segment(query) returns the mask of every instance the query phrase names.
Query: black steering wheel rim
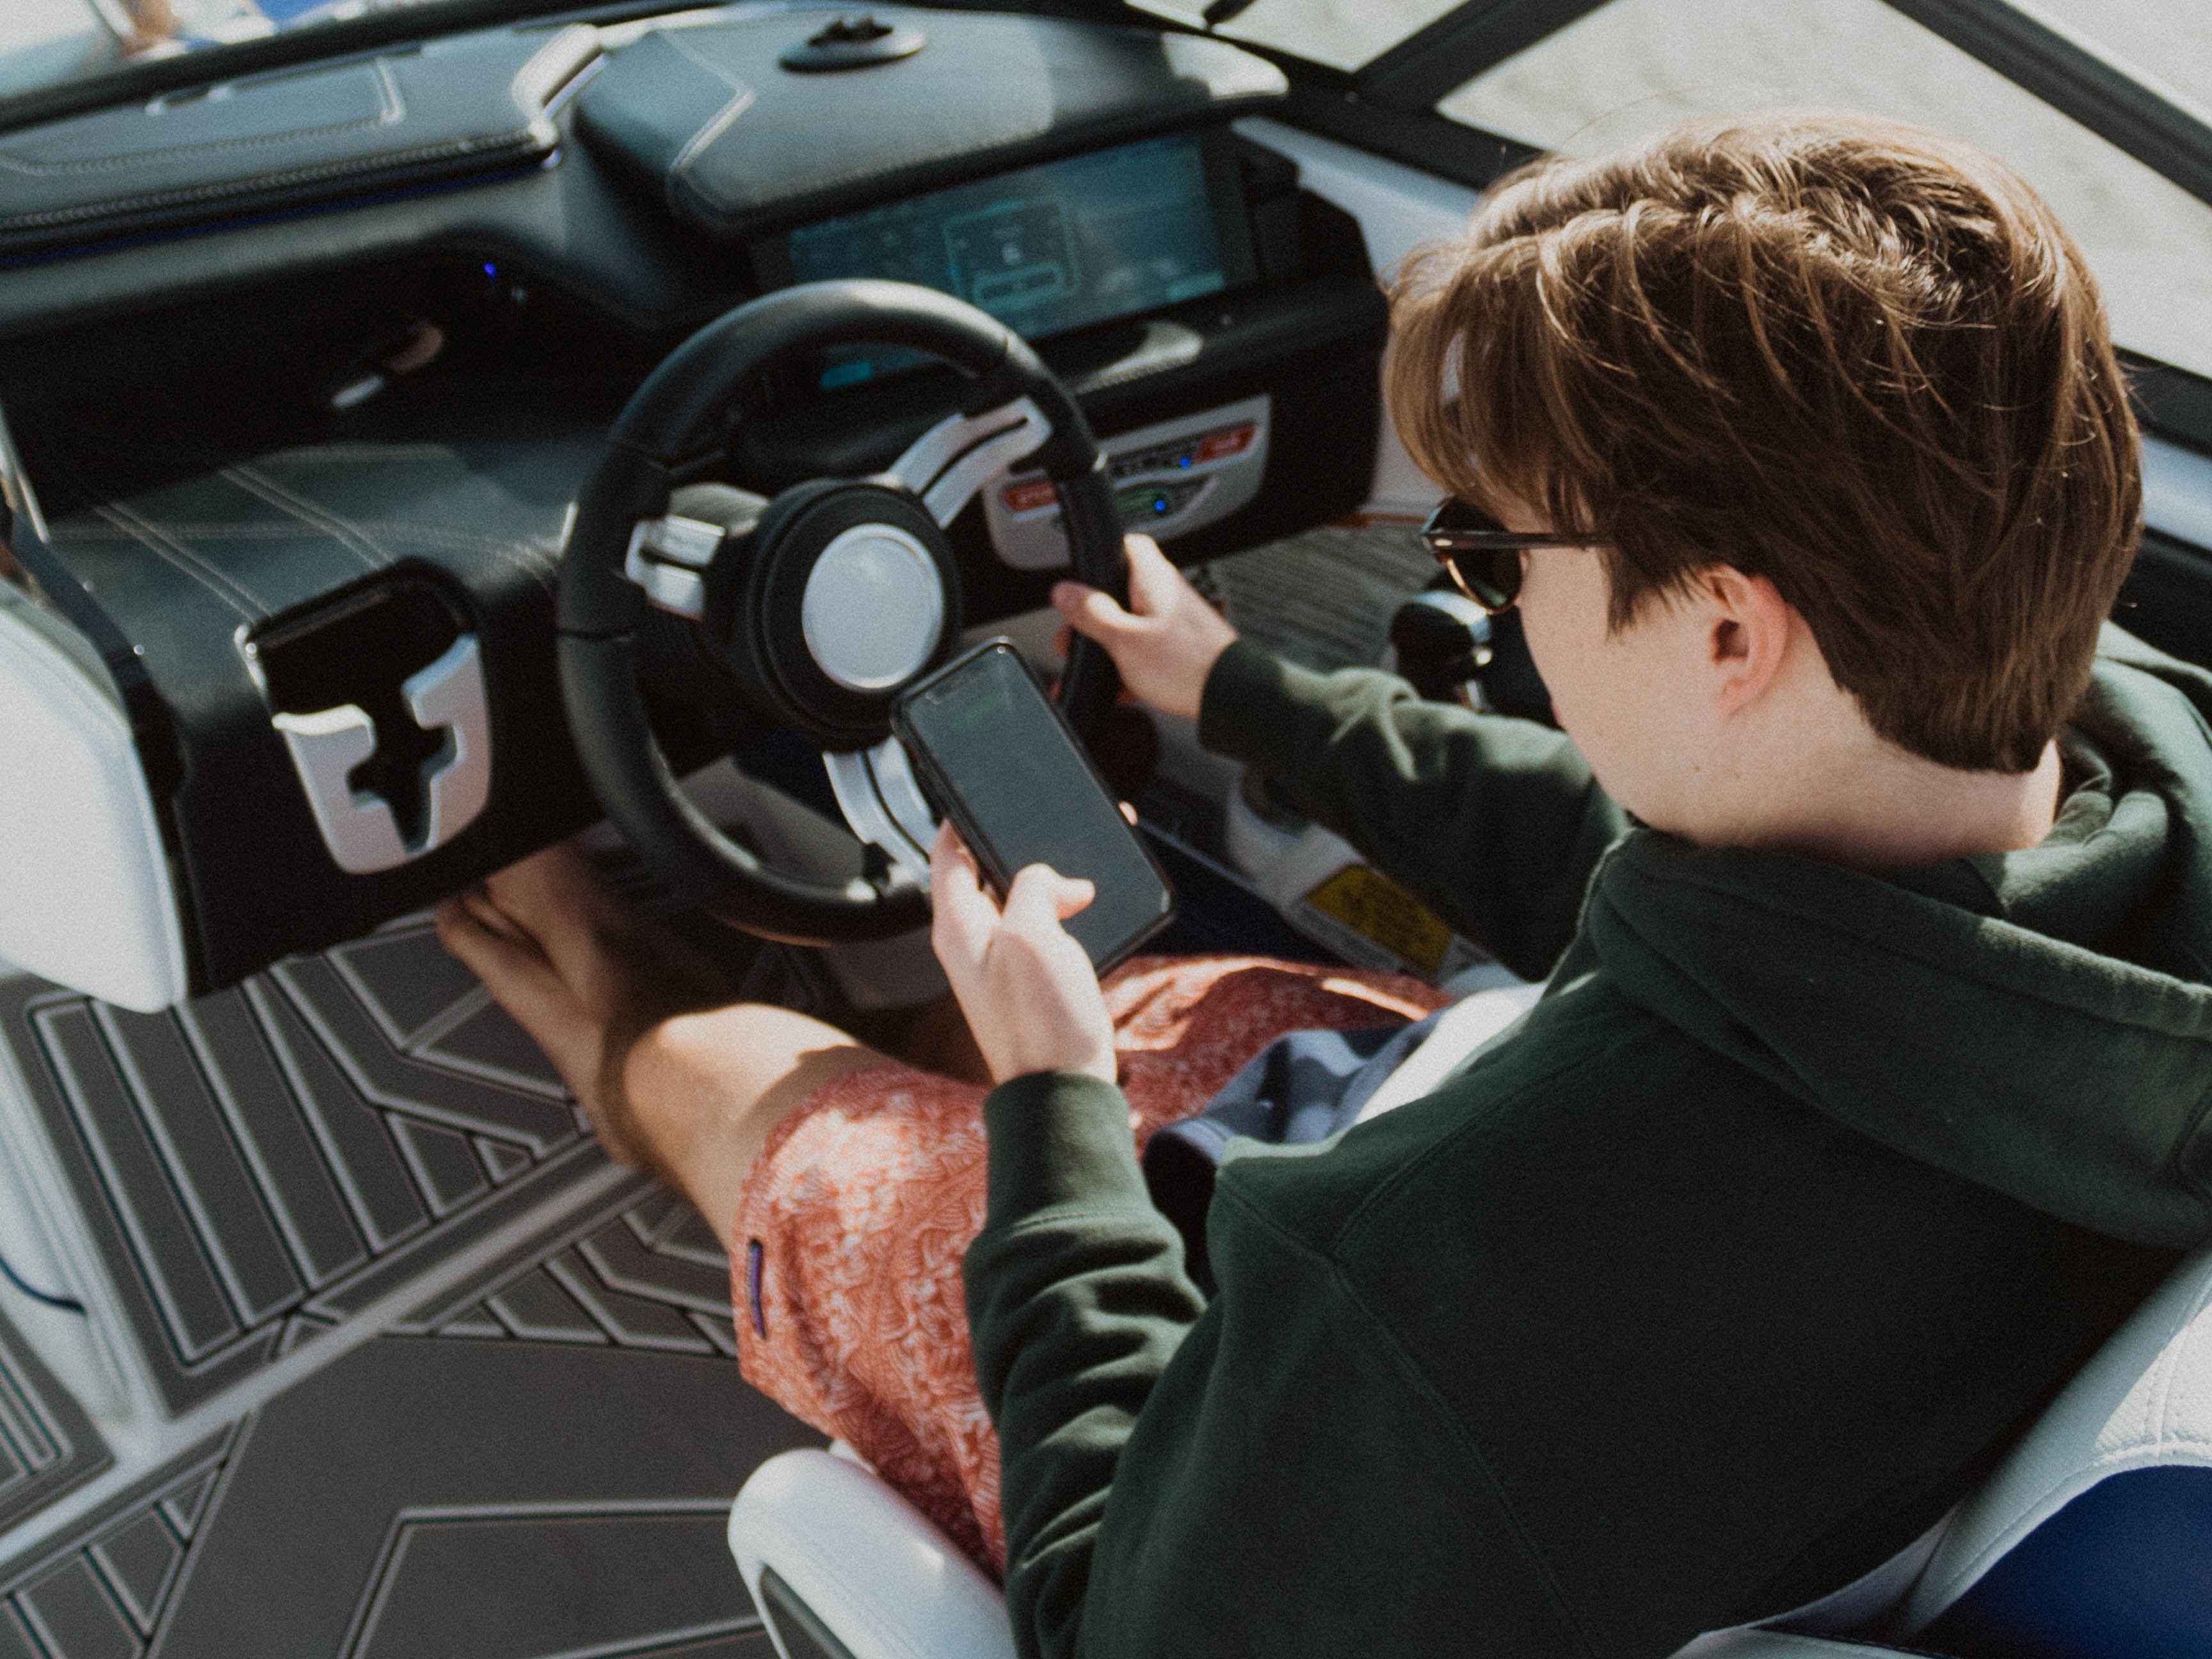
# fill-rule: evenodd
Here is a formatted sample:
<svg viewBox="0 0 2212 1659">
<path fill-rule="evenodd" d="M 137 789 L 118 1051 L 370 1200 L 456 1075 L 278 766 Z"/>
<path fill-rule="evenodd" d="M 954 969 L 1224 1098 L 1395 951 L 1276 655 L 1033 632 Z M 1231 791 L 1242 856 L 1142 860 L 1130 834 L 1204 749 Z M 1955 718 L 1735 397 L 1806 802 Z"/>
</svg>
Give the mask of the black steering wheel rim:
<svg viewBox="0 0 2212 1659">
<path fill-rule="evenodd" d="M 975 307 L 927 288 L 868 278 L 787 288 L 738 307 L 697 331 L 659 366 L 616 420 L 600 460 L 579 496 L 560 565 L 557 650 L 563 701 L 581 763 L 605 811 L 640 853 L 705 908 L 733 926 L 764 937 L 810 945 L 884 938 L 925 923 L 927 893 L 893 870 L 836 884 L 779 871 L 726 835 L 686 798 L 653 733 L 637 670 L 647 595 L 623 572 L 634 528 L 665 513 L 683 466 L 723 447 L 726 415 L 744 381 L 773 362 L 840 345 L 865 343 L 910 348 L 949 363 L 969 378 L 963 414 L 1028 398 L 1049 427 L 1030 461 L 1057 484 L 1076 577 L 1126 600 L 1127 566 L 1104 456 L 1074 399 L 1019 335 Z M 1062 678 L 1059 699 L 1079 733 L 1093 731 L 1119 690 L 1111 659 L 1091 641 L 1077 639 Z"/>
</svg>

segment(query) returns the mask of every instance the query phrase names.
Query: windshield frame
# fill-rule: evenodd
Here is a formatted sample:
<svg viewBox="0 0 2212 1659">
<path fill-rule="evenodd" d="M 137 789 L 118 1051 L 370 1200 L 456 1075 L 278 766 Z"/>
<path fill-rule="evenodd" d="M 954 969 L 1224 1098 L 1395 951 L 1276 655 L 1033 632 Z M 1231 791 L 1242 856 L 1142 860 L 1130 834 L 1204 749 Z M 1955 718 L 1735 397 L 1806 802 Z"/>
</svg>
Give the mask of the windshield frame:
<svg viewBox="0 0 2212 1659">
<path fill-rule="evenodd" d="M 2212 204 L 2212 110 L 2144 82 L 2125 61 L 2098 42 L 2039 15 L 2030 0 L 1883 0 L 1883 3 L 1960 49 L 2198 199 Z M 1357 142 L 1360 106 L 1371 106 L 1396 118 L 1454 125 L 1435 112 L 1437 103 L 1461 86 L 1607 4 L 1611 0 L 1468 0 L 1354 70 L 1347 71 L 1240 40 L 1309 84 L 1330 89 L 1341 110 L 1323 112 L 1323 119 Z M 1109 0 L 1123 17 L 1167 28 L 1183 27 L 1121 0 Z M 1485 133 L 1480 149 L 1506 156 L 1528 148 Z"/>
<path fill-rule="evenodd" d="M 2147 85 L 2100 44 L 2051 23 L 2011 0 L 1883 0 L 2201 200 L 2212 204 L 2212 113 Z M 149 58 L 0 100 L 0 131 L 203 85 L 442 35 L 538 19 L 611 24 L 685 9 L 679 0 L 447 0 L 319 23 L 214 49 Z M 1294 79 L 1352 106 L 1364 103 L 1407 116 L 1433 116 L 1437 102 L 1458 86 L 1607 3 L 1607 0 L 1468 0 L 1349 74 L 1291 54 L 1240 42 L 1294 73 Z M 1010 8 L 1030 13 L 1119 21 L 1162 31 L 1212 33 L 1117 0 L 1036 0 Z M 1004 0 L 935 0 L 943 9 L 1009 9 Z M 1479 148 L 1505 161 L 1514 149 L 1486 134 Z"/>
</svg>

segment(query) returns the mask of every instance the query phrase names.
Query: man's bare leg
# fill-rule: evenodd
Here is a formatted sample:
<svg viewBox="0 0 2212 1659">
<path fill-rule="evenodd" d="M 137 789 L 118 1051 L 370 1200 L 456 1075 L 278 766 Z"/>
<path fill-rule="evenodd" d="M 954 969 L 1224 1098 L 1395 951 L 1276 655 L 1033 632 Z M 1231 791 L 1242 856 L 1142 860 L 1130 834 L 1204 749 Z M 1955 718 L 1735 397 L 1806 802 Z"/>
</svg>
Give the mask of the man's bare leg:
<svg viewBox="0 0 2212 1659">
<path fill-rule="evenodd" d="M 604 1147 L 618 1161 L 653 1170 L 690 1198 L 728 1246 L 744 1182 L 776 1123 L 824 1084 L 885 1058 L 828 1024 L 786 1008 L 729 1000 L 730 988 L 708 962 L 622 900 L 578 852 L 559 846 L 515 866 L 438 911 L 439 936 L 545 1051 L 589 1115 Z"/>
</svg>

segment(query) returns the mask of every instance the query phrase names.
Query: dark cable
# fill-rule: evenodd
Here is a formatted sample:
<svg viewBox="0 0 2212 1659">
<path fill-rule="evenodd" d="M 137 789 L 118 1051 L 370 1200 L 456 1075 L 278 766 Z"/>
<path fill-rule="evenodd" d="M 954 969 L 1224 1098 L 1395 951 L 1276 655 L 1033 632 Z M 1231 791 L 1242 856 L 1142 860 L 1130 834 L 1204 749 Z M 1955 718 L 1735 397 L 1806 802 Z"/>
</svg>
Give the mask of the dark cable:
<svg viewBox="0 0 2212 1659">
<path fill-rule="evenodd" d="M 23 1294 L 45 1305 L 82 1316 L 86 1310 L 81 1302 L 62 1294 L 43 1291 L 27 1283 L 3 1256 L 0 1256 L 0 1276 Z"/>
</svg>

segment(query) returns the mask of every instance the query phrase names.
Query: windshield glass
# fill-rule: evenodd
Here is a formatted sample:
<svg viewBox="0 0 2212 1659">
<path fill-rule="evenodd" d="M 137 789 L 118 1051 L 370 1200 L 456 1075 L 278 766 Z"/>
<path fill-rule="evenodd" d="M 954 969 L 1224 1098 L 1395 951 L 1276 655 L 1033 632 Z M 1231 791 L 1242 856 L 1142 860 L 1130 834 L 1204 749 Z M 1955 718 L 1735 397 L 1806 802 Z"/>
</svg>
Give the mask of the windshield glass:
<svg viewBox="0 0 2212 1659">
<path fill-rule="evenodd" d="M 459 0 L 0 0 L 0 101 L 110 72 L 131 63 L 261 39 L 284 30 L 354 20 L 374 15 L 458 3 Z"/>
</svg>

